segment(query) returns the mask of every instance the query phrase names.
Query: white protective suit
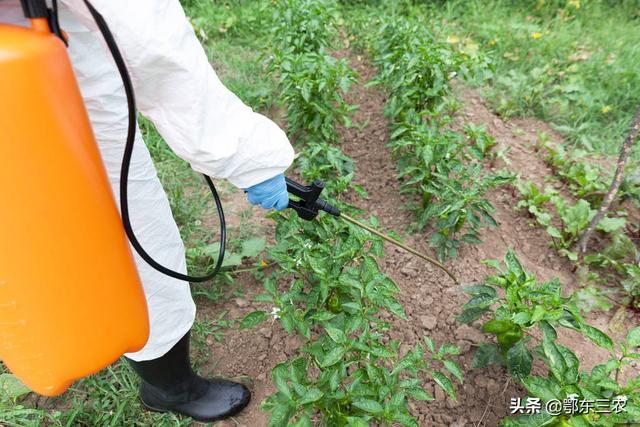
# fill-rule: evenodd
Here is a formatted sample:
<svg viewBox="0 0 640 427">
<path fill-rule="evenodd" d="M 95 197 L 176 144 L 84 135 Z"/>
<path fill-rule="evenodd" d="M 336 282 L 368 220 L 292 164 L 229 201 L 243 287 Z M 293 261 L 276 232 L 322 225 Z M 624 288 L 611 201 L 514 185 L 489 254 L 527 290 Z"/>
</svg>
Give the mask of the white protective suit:
<svg viewBox="0 0 640 427">
<path fill-rule="evenodd" d="M 197 171 L 218 178 L 225 178 L 239 188 L 246 188 L 264 181 L 284 171 L 293 161 L 293 150 L 285 134 L 275 123 L 253 111 L 223 85 L 212 68 L 178 0 L 91 0 L 92 5 L 102 14 L 112 31 L 127 64 L 134 85 L 138 110 L 151 120 L 172 149 Z M 60 0 L 60 24 L 69 37 L 69 53 L 116 200 L 118 196 L 120 170 L 127 130 L 127 105 L 122 83 L 114 63 L 94 22 L 82 0 Z M 169 268 L 186 273 L 184 248 L 165 193 L 161 186 L 149 153 L 138 130 L 129 179 L 129 201 L 132 223 L 139 240 L 152 257 Z M 187 283 L 166 276 L 146 264 L 134 251 L 135 258 L 146 296 L 151 327 L 149 340 L 143 350 L 126 356 L 137 361 L 154 359 L 163 355 L 190 329 L 195 317 L 195 306 Z M 26 24 L 18 0 L 0 0 L 0 22 Z"/>
</svg>

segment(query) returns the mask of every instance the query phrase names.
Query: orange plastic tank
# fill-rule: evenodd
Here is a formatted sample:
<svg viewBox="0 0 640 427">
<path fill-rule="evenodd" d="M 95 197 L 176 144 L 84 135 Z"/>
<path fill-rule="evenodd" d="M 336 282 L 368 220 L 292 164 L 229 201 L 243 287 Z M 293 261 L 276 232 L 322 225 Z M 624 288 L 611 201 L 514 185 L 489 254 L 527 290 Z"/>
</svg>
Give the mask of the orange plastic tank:
<svg viewBox="0 0 640 427">
<path fill-rule="evenodd" d="M 48 30 L 47 22 L 34 20 L 32 29 L 0 24 L 0 359 L 24 383 L 39 394 L 54 395 L 61 393 L 75 380 L 100 370 L 118 359 L 123 353 L 137 351 L 146 343 L 149 331 L 147 309 L 143 291 L 121 221 L 64 44 Z"/>
</svg>

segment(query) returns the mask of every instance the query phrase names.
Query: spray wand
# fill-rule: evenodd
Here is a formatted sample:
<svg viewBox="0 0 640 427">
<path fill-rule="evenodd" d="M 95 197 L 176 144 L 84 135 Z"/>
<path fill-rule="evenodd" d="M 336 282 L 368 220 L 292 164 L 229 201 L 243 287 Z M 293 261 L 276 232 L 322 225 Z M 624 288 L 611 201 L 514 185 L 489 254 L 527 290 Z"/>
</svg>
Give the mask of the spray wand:
<svg viewBox="0 0 640 427">
<path fill-rule="evenodd" d="M 335 217 L 343 219 L 379 237 L 388 242 L 413 254 L 444 271 L 457 285 L 459 283 L 455 276 L 441 263 L 435 259 L 424 254 L 406 245 L 343 213 L 337 208 L 319 197 L 324 188 L 324 182 L 317 180 L 310 185 L 303 185 L 286 177 L 287 191 L 300 199 L 298 200 L 290 200 L 288 207 L 294 209 L 300 218 L 307 220 L 311 220 L 315 218 L 321 210 Z"/>
</svg>

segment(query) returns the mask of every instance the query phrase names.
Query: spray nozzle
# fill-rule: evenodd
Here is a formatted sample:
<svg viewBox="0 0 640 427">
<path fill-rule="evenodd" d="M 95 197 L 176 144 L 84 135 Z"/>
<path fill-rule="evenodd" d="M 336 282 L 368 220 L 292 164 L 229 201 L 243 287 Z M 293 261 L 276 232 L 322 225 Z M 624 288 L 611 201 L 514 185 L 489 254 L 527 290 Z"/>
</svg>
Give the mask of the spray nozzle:
<svg viewBox="0 0 640 427">
<path fill-rule="evenodd" d="M 299 198 L 299 200 L 290 200 L 288 206 L 296 211 L 299 217 L 306 220 L 312 220 L 317 216 L 320 210 L 322 210 L 336 217 L 340 217 L 340 210 L 319 197 L 325 186 L 323 181 L 319 180 L 315 180 L 311 185 L 304 185 L 287 178 L 286 179 L 287 189 L 289 193 Z"/>
</svg>

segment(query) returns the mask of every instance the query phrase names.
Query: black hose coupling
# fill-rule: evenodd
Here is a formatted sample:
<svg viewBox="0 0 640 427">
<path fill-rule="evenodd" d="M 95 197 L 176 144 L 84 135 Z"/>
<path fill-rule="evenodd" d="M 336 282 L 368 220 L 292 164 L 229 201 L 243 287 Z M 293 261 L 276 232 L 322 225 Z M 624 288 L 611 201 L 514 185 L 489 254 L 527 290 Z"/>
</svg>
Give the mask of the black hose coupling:
<svg viewBox="0 0 640 427">
<path fill-rule="evenodd" d="M 321 210 L 326 212 L 336 217 L 340 217 L 340 210 L 319 197 L 325 186 L 323 181 L 319 180 L 314 181 L 311 185 L 303 185 L 286 177 L 287 191 L 300 199 L 298 200 L 290 200 L 288 206 L 296 211 L 299 217 L 306 220 L 311 220 L 315 218 Z"/>
</svg>

